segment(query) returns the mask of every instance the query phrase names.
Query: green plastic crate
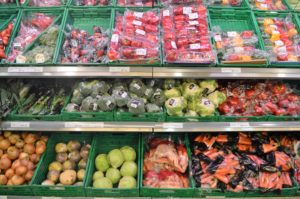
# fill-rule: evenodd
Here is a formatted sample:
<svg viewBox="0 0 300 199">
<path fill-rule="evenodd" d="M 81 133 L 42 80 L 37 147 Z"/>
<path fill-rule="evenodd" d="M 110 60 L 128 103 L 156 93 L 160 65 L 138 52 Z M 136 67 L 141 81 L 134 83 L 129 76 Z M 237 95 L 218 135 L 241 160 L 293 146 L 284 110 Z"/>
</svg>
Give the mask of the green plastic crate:
<svg viewBox="0 0 300 199">
<path fill-rule="evenodd" d="M 33 0 L 26 0 L 24 4 L 23 5 L 24 7 L 29 8 L 34 8 L 38 9 L 42 8 L 42 9 L 46 8 L 53 9 L 58 9 L 63 8 L 69 5 L 71 0 L 61 0 L 61 5 L 59 6 L 55 6 L 41 7 L 31 6 L 30 7 L 29 2 Z"/>
<path fill-rule="evenodd" d="M 268 121 L 300 121 L 300 116 L 269 116 L 268 119 Z"/>
<path fill-rule="evenodd" d="M 199 122 L 197 121 L 206 122 L 215 122 L 219 121 L 219 114 L 217 111 L 214 116 L 208 116 L 204 117 L 198 116 L 168 116 L 170 115 L 166 114 L 166 121 L 169 122 Z"/>
<path fill-rule="evenodd" d="M 269 117 L 270 116 L 220 116 L 220 122 L 229 122 L 248 121 L 259 122 L 268 121 Z"/>
<path fill-rule="evenodd" d="M 289 5 L 290 9 L 290 11 L 299 12 L 300 10 L 300 1 L 296 0 L 287 0 L 287 4 Z"/>
<path fill-rule="evenodd" d="M 0 3 L 0 10 L 3 9 L 19 9 L 17 8 L 21 5 L 19 5 L 19 0 L 14 0 L 17 2 L 13 3 L 3 4 Z"/>
<path fill-rule="evenodd" d="M 161 66 L 162 64 L 161 59 L 162 55 L 161 52 L 161 48 L 159 48 L 160 50 L 160 54 L 159 52 L 160 57 L 159 60 L 138 60 L 134 61 L 128 60 L 121 60 L 108 62 L 108 65 L 113 66 L 150 66 L 148 67 L 157 66 Z M 152 9 L 154 8 L 148 7 L 129 7 L 127 8 L 123 7 L 119 7 L 113 10 L 114 14 L 112 19 L 112 29 L 116 28 L 115 27 L 115 20 L 114 20 L 117 13 L 124 14 L 124 13 L 127 9 L 139 12 L 144 12 Z M 159 13 L 159 9 L 156 8 L 157 13 Z M 160 42 L 159 40 L 159 45 L 161 46 Z M 109 46 L 108 50 L 110 48 Z M 112 37 L 112 34 L 111 35 Z M 111 40 L 111 37 L 110 38 Z"/>
<path fill-rule="evenodd" d="M 54 16 L 54 20 L 52 24 L 47 28 L 30 44 L 25 48 L 24 52 L 26 52 L 32 49 L 37 41 L 51 26 L 55 24 L 59 26 L 59 33 L 56 45 L 57 46 L 62 33 L 62 27 L 61 22 L 63 21 L 65 9 L 50 9 L 44 8 L 36 9 L 33 8 L 29 9 L 25 9 L 21 11 L 22 13 L 20 14 L 19 21 L 16 27 L 14 32 L 11 37 L 12 37 L 8 46 L 6 50 L 7 54 L 12 50 L 11 48 L 15 39 L 18 35 L 20 28 L 21 22 L 24 16 L 26 18 L 26 14 L 35 13 L 41 13 L 45 14 L 52 15 Z M 56 52 L 54 52 L 53 59 L 50 63 L 34 64 L 30 64 L 6 63 L 4 60 L 3 63 L 7 65 L 20 66 L 33 66 L 31 65 L 38 66 L 47 66 L 52 64 L 56 62 L 55 57 Z"/>
<path fill-rule="evenodd" d="M 69 98 L 67 97 L 66 97 L 63 108 L 62 109 L 60 114 L 54 115 L 40 115 L 22 114 L 17 114 L 18 110 L 23 106 L 17 106 L 8 116 L 9 120 L 14 121 L 36 121 L 34 120 L 43 121 L 60 121 L 62 117 L 62 111 L 67 104 Z"/>
<path fill-rule="evenodd" d="M 109 31 L 110 31 L 111 27 L 111 19 L 113 18 L 112 13 L 110 8 L 102 8 L 90 7 L 86 8 L 83 13 L 83 9 L 78 7 L 80 6 L 76 6 L 76 8 L 72 8 L 67 10 L 65 14 L 66 14 L 65 20 L 63 24 L 64 32 L 66 32 L 66 27 L 68 24 L 75 28 L 86 30 L 89 34 L 93 34 L 93 26 L 100 26 L 104 28 Z M 57 45 L 55 58 L 56 56 L 57 58 L 57 63 L 61 63 L 62 47 L 64 43 L 66 37 L 64 33 L 62 33 L 61 38 L 58 45 Z M 104 63 L 91 63 L 83 64 L 85 63 L 80 63 L 62 64 L 67 66 L 70 65 L 98 65 L 96 66 L 102 65 L 106 65 L 105 61 Z"/>
<path fill-rule="evenodd" d="M 157 197 L 161 198 L 166 197 L 193 197 L 195 189 L 193 178 L 191 172 L 191 155 L 186 134 L 183 134 L 174 133 L 170 134 L 154 134 L 155 137 L 167 138 L 171 137 L 173 140 L 177 141 L 179 138 L 184 141 L 184 144 L 187 149 L 187 151 L 189 159 L 189 166 L 186 173 L 190 176 L 189 177 L 190 187 L 188 188 L 176 189 L 175 187 L 174 189 L 170 188 L 156 188 L 144 187 L 142 181 L 142 179 L 140 183 L 140 196 L 143 197 Z M 140 166 L 141 173 L 140 173 L 143 178 L 143 169 L 144 153 L 146 152 L 146 148 L 145 141 L 146 135 L 143 135 L 141 145 L 141 153 L 143 157 L 141 159 L 141 168 Z"/>
<path fill-rule="evenodd" d="M 252 0 L 245 0 L 249 2 L 248 3 L 251 9 L 256 12 L 268 12 L 266 13 L 271 12 L 277 12 L 286 13 L 290 11 L 290 6 L 287 1 L 288 0 L 281 0 L 283 4 L 286 8 L 286 10 L 268 10 L 264 11 L 266 10 L 261 10 L 256 8 L 251 1 Z"/>
<path fill-rule="evenodd" d="M 66 106 L 63 108 L 62 113 L 62 120 L 65 121 L 113 121 L 114 119 L 114 114 L 113 110 L 112 112 L 67 112 L 66 109 L 67 103 L 68 105 L 71 101 L 71 97 L 68 97 L 67 100 Z"/>
<path fill-rule="evenodd" d="M 120 0 L 115 0 L 115 7 L 118 8 L 129 8 L 127 9 L 136 8 L 146 8 L 150 9 L 157 8 L 162 8 L 163 6 L 160 0 L 155 1 L 155 0 L 154 1 L 154 5 L 152 6 L 130 6 L 126 5 L 122 6 L 124 5 L 119 5 L 118 2 Z"/>
<path fill-rule="evenodd" d="M 210 29 L 211 31 L 214 26 L 220 26 L 223 32 L 224 31 L 237 31 L 239 32 L 247 30 L 252 30 L 256 34 L 258 38 L 258 42 L 256 48 L 263 50 L 265 50 L 263 44 L 259 30 L 256 24 L 255 18 L 252 12 L 247 10 L 224 9 L 210 9 L 209 12 L 209 16 L 210 24 L 209 22 Z M 218 60 L 217 66 L 227 67 L 225 66 L 234 67 L 236 66 L 241 67 L 263 67 L 267 66 L 268 62 L 266 59 L 266 63 L 258 64 L 254 63 L 232 64 L 223 64 Z M 213 43 L 215 47 L 215 43 L 213 39 Z"/>
<path fill-rule="evenodd" d="M 46 179 L 48 171 L 48 167 L 51 162 L 55 160 L 56 155 L 55 150 L 55 145 L 58 143 L 63 142 L 65 143 L 71 140 L 75 140 L 80 141 L 81 145 L 85 144 L 89 144 L 93 145 L 93 138 L 92 134 L 82 133 L 76 133 L 59 133 L 55 134 L 49 139 L 47 148 L 45 156 L 41 163 L 37 169 L 37 173 L 34 177 L 32 181 L 32 190 L 35 196 L 53 196 L 66 197 L 70 197 L 75 196 L 73 197 L 85 196 L 85 191 L 84 186 L 50 186 L 40 185 Z M 88 167 L 86 169 L 86 174 L 83 183 L 85 183 L 87 179 Z M 89 154 L 87 165 L 90 163 L 91 159 L 90 157 L 92 148 Z"/>
<path fill-rule="evenodd" d="M 229 5 L 215 4 L 210 4 L 212 5 L 208 4 L 208 1 L 210 0 L 206 0 L 205 3 L 206 4 L 208 8 L 215 8 L 222 9 L 227 8 L 241 10 L 249 10 L 250 8 L 249 2 L 246 0 L 242 0 L 241 4 L 240 6 L 236 6 L 234 7 Z"/>
<path fill-rule="evenodd" d="M 94 5 L 96 6 L 90 6 L 82 5 L 84 6 L 78 5 L 80 6 L 76 5 L 75 6 L 75 1 L 77 0 L 69 0 L 70 4 L 69 2 L 69 7 L 72 8 L 79 8 L 83 9 L 96 8 L 114 8 L 116 4 L 116 0 L 110 0 L 111 2 L 111 4 L 104 6 Z"/>
<path fill-rule="evenodd" d="M 136 160 L 138 165 L 139 170 L 141 163 L 140 142 L 140 138 L 139 134 L 99 134 L 95 137 L 95 141 L 92 147 L 92 152 L 89 158 L 90 161 L 88 165 L 88 172 L 87 179 L 85 182 L 86 195 L 89 197 L 139 197 L 139 184 L 141 180 L 141 176 L 138 171 L 137 178 L 136 176 L 137 182 L 137 187 L 133 189 L 122 189 L 116 188 L 108 189 L 92 188 L 92 182 L 93 174 L 95 171 L 95 165 L 94 161 L 98 154 L 107 153 L 112 150 L 118 148 L 125 146 L 131 146 L 136 150 L 137 154 Z"/>
<path fill-rule="evenodd" d="M 134 114 L 129 112 L 121 112 L 115 111 L 114 116 L 115 121 L 130 121 L 147 122 L 164 122 L 166 117 L 165 111 L 156 113 L 144 113 L 137 115 Z"/>
<path fill-rule="evenodd" d="M 255 15 L 256 19 L 259 18 L 284 18 L 288 16 L 289 14 L 290 13 L 274 12 L 255 12 Z M 290 62 L 288 61 L 284 62 L 280 62 L 276 61 L 278 62 L 270 62 L 270 67 L 290 68 L 299 68 L 300 66 L 300 61 L 296 62 Z M 296 30 L 297 28 L 298 33 L 300 33 L 300 25 L 297 21 L 297 16 L 294 14 L 292 14 L 292 19 L 295 25 Z M 258 23 L 258 20 L 257 21 Z M 265 44 L 264 45 L 265 47 Z"/>
<path fill-rule="evenodd" d="M 26 185 L 16 185 L 10 186 L 0 185 L 0 194 L 3 195 L 8 195 L 25 196 L 33 196 L 34 194 L 32 190 L 32 186 L 33 180 L 36 175 L 38 175 L 38 169 L 41 165 L 44 159 L 46 152 L 44 152 L 44 153 L 41 157 L 39 162 L 36 165 L 36 170 L 35 168 L 34 174 L 30 183 Z M 47 147 L 45 148 L 48 148 L 48 145 L 49 141 L 47 143 Z M 48 141 L 50 138 L 50 136 L 48 134 L 49 138 Z M 47 134 L 42 134 L 45 135 Z"/>
</svg>

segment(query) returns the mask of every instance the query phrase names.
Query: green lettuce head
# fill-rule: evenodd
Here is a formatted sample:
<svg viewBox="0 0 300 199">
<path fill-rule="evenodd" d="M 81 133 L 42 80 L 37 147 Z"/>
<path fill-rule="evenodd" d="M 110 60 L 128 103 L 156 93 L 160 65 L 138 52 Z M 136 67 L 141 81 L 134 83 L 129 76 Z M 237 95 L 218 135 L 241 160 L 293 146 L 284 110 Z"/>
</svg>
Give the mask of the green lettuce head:
<svg viewBox="0 0 300 199">
<path fill-rule="evenodd" d="M 218 106 L 223 103 L 226 99 L 226 95 L 222 92 L 218 91 L 216 91 L 214 92 L 210 94 L 209 94 L 207 98 L 216 106 Z"/>
<path fill-rule="evenodd" d="M 201 88 L 206 93 L 210 93 L 214 91 L 218 88 L 218 82 L 217 84 L 216 80 L 203 80 L 205 81 L 201 81 L 199 84 Z"/>
<path fill-rule="evenodd" d="M 174 97 L 179 97 L 181 96 L 181 92 L 180 91 L 177 87 L 175 87 L 168 89 L 164 90 L 164 93 L 167 99 Z"/>
<path fill-rule="evenodd" d="M 213 116 L 215 111 L 215 106 L 211 101 L 206 98 L 203 98 L 199 100 L 196 107 L 196 111 L 200 116 L 204 117 L 209 116 Z"/>
<path fill-rule="evenodd" d="M 184 115 L 183 110 L 186 109 L 187 105 L 187 101 L 182 97 L 174 97 L 169 99 L 165 102 L 165 106 L 167 110 L 168 115 L 173 116 L 182 116 Z"/>
<path fill-rule="evenodd" d="M 184 98 L 190 100 L 191 100 L 195 99 L 199 97 L 201 93 L 201 89 L 200 88 L 196 83 L 190 82 L 188 83 L 184 83 L 182 87 L 183 93 Z"/>
</svg>

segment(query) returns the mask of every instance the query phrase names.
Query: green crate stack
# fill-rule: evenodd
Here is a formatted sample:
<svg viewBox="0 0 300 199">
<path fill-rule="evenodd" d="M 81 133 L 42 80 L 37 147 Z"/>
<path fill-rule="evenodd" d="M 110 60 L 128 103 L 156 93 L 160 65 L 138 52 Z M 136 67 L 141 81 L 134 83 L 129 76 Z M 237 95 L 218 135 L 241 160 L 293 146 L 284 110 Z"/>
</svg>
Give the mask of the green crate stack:
<svg viewBox="0 0 300 199">
<path fill-rule="evenodd" d="M 19 114 L 17 113 L 22 106 L 22 103 L 21 105 L 16 107 L 8 116 L 9 120 L 14 121 L 61 121 L 62 119 L 62 111 L 65 107 L 67 104 L 69 97 L 66 97 L 63 107 L 60 114 L 52 115 L 41 115 L 23 114 Z"/>
<path fill-rule="evenodd" d="M 83 10 L 77 6 L 76 8 L 71 8 L 67 10 L 66 11 L 65 15 L 65 20 L 63 23 L 63 32 L 60 39 L 59 38 L 59 43 L 56 47 L 56 50 L 55 59 L 59 65 L 60 62 L 61 64 L 62 47 L 64 43 L 66 37 L 64 33 L 66 30 L 67 25 L 71 25 L 73 28 L 77 28 L 85 30 L 90 34 L 93 34 L 93 26 L 100 26 L 109 31 L 111 30 L 111 22 L 113 17 L 113 13 L 110 8 L 103 8 L 89 7 Z M 84 64 L 80 63 L 80 64 L 75 63 L 73 64 L 63 64 L 66 65 L 98 65 L 96 66 L 102 65 L 106 65 L 106 63 L 90 63 Z"/>
<path fill-rule="evenodd" d="M 52 186 L 40 185 L 47 177 L 48 171 L 48 167 L 51 162 L 55 161 L 56 156 L 55 147 L 56 144 L 61 142 L 66 143 L 71 140 L 75 140 L 80 141 L 81 145 L 86 144 L 91 144 L 93 147 L 93 138 L 92 134 L 82 133 L 76 133 L 60 133 L 54 134 L 48 142 L 44 159 L 40 163 L 39 167 L 37 167 L 36 175 L 33 177 L 32 184 L 32 190 L 35 196 L 48 196 L 71 197 L 75 197 L 86 196 L 84 186 Z M 87 179 L 88 168 L 86 168 L 85 177 L 84 176 L 83 185 Z M 91 161 L 91 148 L 89 155 L 87 166 Z"/>
<path fill-rule="evenodd" d="M 226 5 L 222 5 L 222 1 L 218 4 L 209 4 L 209 1 L 212 1 L 210 0 L 205 0 L 205 3 L 208 8 L 224 9 L 225 8 L 241 10 L 249 10 L 250 8 L 249 2 L 246 0 L 241 0 L 241 2 L 240 6 L 234 6 Z"/>
<path fill-rule="evenodd" d="M 33 196 L 34 194 L 32 188 L 33 180 L 38 173 L 39 173 L 38 168 L 42 166 L 41 165 L 44 160 L 46 154 L 46 150 L 42 156 L 41 155 L 40 161 L 36 164 L 36 168 L 33 176 L 31 182 L 25 185 L 14 185 L 10 186 L 4 185 L 0 185 L 0 194 L 4 196 L 7 195 L 25 196 Z M 47 143 L 47 149 L 49 146 L 49 140 Z M 50 137 L 48 134 L 44 134 L 42 135 L 47 135 L 49 136 L 48 140 L 51 138 Z"/>
<path fill-rule="evenodd" d="M 186 173 L 189 175 L 189 181 L 190 183 L 189 188 L 177 188 L 179 189 L 173 188 L 152 188 L 143 186 L 143 180 L 140 181 L 140 196 L 143 197 L 160 197 L 158 198 L 167 197 L 193 197 L 194 195 L 195 190 L 195 186 L 191 171 L 191 155 L 189 147 L 188 140 L 185 134 L 171 133 L 173 134 L 154 134 L 155 137 L 165 138 L 168 139 L 171 137 L 172 140 L 177 141 L 178 141 L 178 139 L 182 140 L 187 150 L 189 162 L 189 166 Z M 142 179 L 143 177 L 143 167 L 144 155 L 146 151 L 146 135 L 142 135 L 141 148 L 141 162 L 140 173 Z"/>
<path fill-rule="evenodd" d="M 259 30 L 256 23 L 255 18 L 252 12 L 247 10 L 222 9 L 210 9 L 209 12 L 209 23 L 210 29 L 211 31 L 214 26 L 218 26 L 220 27 L 222 31 L 239 31 L 239 32 L 247 30 L 252 30 L 256 34 L 258 38 L 258 42 L 256 48 L 263 50 L 265 50 L 263 44 Z M 236 64 L 222 64 L 218 59 L 218 66 L 222 66 L 223 67 L 228 66 L 232 67 L 236 66 L 241 67 L 263 67 L 267 66 L 268 62 L 267 59 L 265 63 L 259 64 L 250 63 Z M 213 43 L 215 43 L 214 40 Z"/>
<path fill-rule="evenodd" d="M 62 120 L 65 121 L 113 121 L 114 119 L 114 114 L 113 110 L 112 112 L 67 112 L 66 110 L 66 106 L 65 106 L 62 111 Z M 71 101 L 71 97 L 68 97 L 66 105 L 70 103 Z"/>
<path fill-rule="evenodd" d="M 300 33 L 300 24 L 298 23 L 297 22 L 297 16 L 294 14 L 278 12 L 255 12 L 255 15 L 256 19 L 261 18 L 284 18 L 288 16 L 291 16 L 292 18 L 292 20 L 295 25 L 296 30 Z M 283 62 L 271 62 L 270 60 L 270 67 L 289 68 L 299 68 L 300 66 L 300 61 L 296 62 L 291 62 L 287 61 Z M 261 36 L 263 32 L 261 31 Z M 258 25 L 257 25 L 258 27 L 260 26 Z M 264 46 L 265 48 L 265 43 Z"/>
<path fill-rule="evenodd" d="M 88 170 L 87 179 L 84 184 L 86 191 L 86 195 L 89 197 L 100 197 L 98 196 L 105 197 L 139 197 L 139 185 L 141 180 L 141 176 L 138 170 L 137 178 L 137 187 L 132 189 L 127 189 L 119 188 L 115 187 L 111 189 L 107 189 L 93 188 L 92 186 L 93 182 L 93 173 L 96 171 L 95 166 L 95 160 L 98 154 L 106 154 L 111 150 L 120 148 L 124 146 L 130 146 L 135 149 L 137 155 L 136 159 L 137 163 L 139 169 L 141 165 L 140 140 L 139 134 L 104 134 L 95 136 L 95 141 L 92 147 L 91 157 L 89 157 L 90 161 L 88 165 Z"/>
<path fill-rule="evenodd" d="M 61 37 L 62 31 L 62 23 L 64 16 L 65 8 L 53 9 L 42 8 L 34 9 L 36 8 L 32 8 L 30 9 L 26 9 L 22 10 L 19 19 L 18 23 L 16 25 L 15 30 L 12 35 L 12 39 L 11 39 L 7 49 L 6 50 L 7 54 L 9 54 L 12 50 L 12 48 L 14 40 L 18 35 L 21 25 L 22 19 L 27 16 L 26 15 L 26 14 L 37 13 L 41 13 L 45 14 L 52 15 L 54 16 L 54 20 L 52 24 L 46 29 L 30 44 L 25 48 L 24 53 L 25 53 L 33 48 L 38 40 L 50 27 L 54 25 L 58 25 L 59 27 L 59 33 L 56 45 L 57 46 L 59 42 L 59 38 Z M 29 64 L 23 63 L 25 64 L 11 63 L 5 63 L 5 61 L 2 62 L 6 64 L 6 65 L 23 66 L 29 66 L 33 65 L 40 66 L 45 66 L 52 65 L 56 62 L 55 57 L 55 51 L 51 63 L 33 64 Z"/>
<path fill-rule="evenodd" d="M 145 60 L 131 61 L 121 60 L 109 62 L 108 65 L 113 66 L 148 66 L 150 67 L 155 66 L 159 66 L 162 64 L 161 61 L 162 56 L 161 52 L 161 48 L 160 50 L 160 59 L 158 60 Z M 115 27 L 115 15 L 116 17 L 118 12 L 119 13 L 123 15 L 127 9 L 132 10 L 138 12 L 144 12 L 149 10 L 154 9 L 159 13 L 159 9 L 158 8 L 144 7 L 145 8 L 139 7 L 126 7 L 128 8 L 122 7 L 120 7 L 113 10 L 114 14 L 112 18 L 112 31 Z M 159 45 L 161 46 L 160 42 L 159 40 Z M 160 28 L 159 29 L 160 31 Z"/>
</svg>

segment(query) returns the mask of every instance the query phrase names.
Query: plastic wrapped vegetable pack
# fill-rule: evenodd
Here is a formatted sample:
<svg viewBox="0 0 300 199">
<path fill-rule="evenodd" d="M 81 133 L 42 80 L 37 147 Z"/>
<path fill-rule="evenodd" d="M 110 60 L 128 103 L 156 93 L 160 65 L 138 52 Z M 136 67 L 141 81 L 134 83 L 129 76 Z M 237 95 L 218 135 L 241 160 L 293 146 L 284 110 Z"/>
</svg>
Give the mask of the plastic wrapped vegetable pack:
<svg viewBox="0 0 300 199">
<path fill-rule="evenodd" d="M 211 189 L 218 188 L 224 191 L 229 191 L 238 192 L 255 190 L 259 188 L 264 192 L 280 190 L 286 187 L 292 187 L 293 167 L 293 138 L 285 135 L 270 135 L 266 133 L 240 133 L 224 134 L 219 133 L 213 134 L 207 134 L 203 133 L 195 137 L 191 138 L 192 154 L 192 169 L 197 188 L 198 187 Z"/>
<path fill-rule="evenodd" d="M 159 37 L 159 30 L 160 18 L 156 9 L 143 12 L 137 12 L 129 10 L 125 11 L 124 15 L 117 14 L 116 19 L 115 25 L 115 29 L 112 35 L 109 48 L 108 57 L 110 61 L 129 61 L 135 63 L 146 63 L 151 64 L 159 61 L 160 56 L 159 55 L 160 50 Z"/>
<path fill-rule="evenodd" d="M 232 7 L 240 7 L 242 3 L 245 0 L 208 0 L 207 3 L 208 5 L 213 6 L 217 6 Z"/>
<path fill-rule="evenodd" d="M 214 115 L 219 104 L 223 103 L 226 99 L 226 95 L 218 90 L 218 83 L 214 80 L 205 80 L 201 81 L 195 80 L 187 80 L 181 81 L 168 79 L 164 81 L 163 87 L 165 95 L 167 99 L 165 105 L 167 112 L 169 116 L 176 116 L 180 117 L 184 116 L 189 117 L 201 117 L 212 116 Z"/>
<path fill-rule="evenodd" d="M 4 29 L 0 31 L 0 62 L 1 60 L 1 59 L 5 59 L 6 57 L 5 51 L 7 46 L 9 42 L 10 36 L 11 36 L 15 21 L 15 19 L 13 22 L 8 24 Z"/>
<path fill-rule="evenodd" d="M 8 56 L 6 61 L 10 62 L 14 62 L 17 56 L 22 54 L 26 47 L 30 44 L 47 28 L 53 23 L 54 17 L 50 15 L 46 15 L 41 13 L 36 13 L 32 14 L 27 14 L 25 17 L 24 15 L 20 25 L 20 29 L 18 34 L 16 38 L 14 40 L 11 47 L 11 50 Z M 25 61 L 20 60 L 23 62 Z"/>
<path fill-rule="evenodd" d="M 181 6 L 169 7 L 162 10 L 163 43 L 164 55 L 165 62 L 172 63 L 210 63 L 215 62 L 215 56 L 212 50 L 210 39 L 208 32 L 207 13 L 206 8 L 202 5 L 196 5 L 194 6 Z"/>
<path fill-rule="evenodd" d="M 59 33 L 59 27 L 57 26 L 52 26 L 37 40 L 32 48 L 21 55 L 18 55 L 16 59 L 17 59 L 17 63 L 28 63 L 35 64 L 52 63 L 56 45 Z"/>
<path fill-rule="evenodd" d="M 63 1 L 65 0 L 29 0 L 29 6 L 44 7 L 59 6 L 63 5 L 62 2 Z"/>
<path fill-rule="evenodd" d="M 195 4 L 203 4 L 203 0 L 162 0 L 162 3 L 165 5 L 177 5 L 175 4 L 179 5 L 180 3 L 180 5 Z"/>
<path fill-rule="evenodd" d="M 283 116 L 287 115 L 292 116 L 296 116 L 300 114 L 300 103 L 299 96 L 294 93 L 294 90 L 289 83 L 285 83 L 273 81 L 233 81 L 226 83 L 222 90 L 227 96 L 226 101 L 218 106 L 219 111 L 222 115 L 233 116 L 257 116 L 270 115 Z"/>
<path fill-rule="evenodd" d="M 271 62 L 300 62 L 300 36 L 292 20 L 291 16 L 287 16 L 286 18 L 267 18 L 269 17 L 263 18 L 261 17 L 257 18 L 262 34 L 265 45 L 266 50 L 271 54 Z"/>
<path fill-rule="evenodd" d="M 118 5 L 121 6 L 145 6 L 150 7 L 157 4 L 157 2 L 156 1 L 148 0 L 118 0 Z"/>
<path fill-rule="evenodd" d="M 64 63 L 102 63 L 106 61 L 106 54 L 108 42 L 108 32 L 101 27 L 95 26 L 93 28 L 93 35 L 90 35 L 87 31 L 83 30 L 75 29 L 70 26 L 67 26 L 68 32 L 62 48 L 62 58 L 61 62 Z"/>
<path fill-rule="evenodd" d="M 73 3 L 74 5 L 79 6 L 106 6 L 111 4 L 111 1 L 109 0 L 74 0 Z"/>
<path fill-rule="evenodd" d="M 178 142 L 173 141 L 170 139 L 161 138 L 157 137 L 149 137 L 147 141 L 147 145 L 146 148 L 150 149 L 145 153 L 144 158 L 144 163 L 143 174 L 144 172 L 143 184 L 145 187 L 162 188 L 185 188 L 189 187 L 189 182 L 188 177 L 186 173 L 188 166 L 188 156 L 187 151 L 184 145 L 182 140 L 178 140 Z"/>
<path fill-rule="evenodd" d="M 250 0 L 249 2 L 251 3 L 253 8 L 258 10 L 269 11 L 277 10 L 279 11 L 283 10 L 287 10 L 287 8 L 284 4 L 282 0 Z"/>
<path fill-rule="evenodd" d="M 258 37 L 254 32 L 250 30 L 246 30 L 241 32 L 231 31 L 226 32 L 222 31 L 218 25 L 213 28 L 213 36 L 217 53 L 218 58 L 221 63 L 245 63 L 249 62 L 249 63 L 253 62 L 258 63 L 258 62 L 265 63 L 268 55 L 264 50 L 258 49 Z"/>
</svg>

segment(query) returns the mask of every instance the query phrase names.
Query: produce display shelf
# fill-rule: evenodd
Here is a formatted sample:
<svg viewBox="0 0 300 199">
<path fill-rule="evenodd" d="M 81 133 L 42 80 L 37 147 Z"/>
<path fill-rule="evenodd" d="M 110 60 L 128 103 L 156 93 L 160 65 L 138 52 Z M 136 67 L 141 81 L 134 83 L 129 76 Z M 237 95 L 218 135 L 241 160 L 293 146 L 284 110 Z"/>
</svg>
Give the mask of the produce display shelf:
<svg viewBox="0 0 300 199">
<path fill-rule="evenodd" d="M 143 132 L 213 132 L 221 132 L 244 131 L 292 131 L 300 131 L 300 122 L 187 122 L 183 123 L 177 122 L 111 122 L 76 122 L 42 121 L 6 121 L 1 123 L 1 130 L 16 131 L 49 131 L 54 132 L 65 131 L 69 132 L 72 131 L 76 132 L 80 131 L 87 132 L 134 132 L 138 133 Z"/>
<path fill-rule="evenodd" d="M 300 69 L 290 68 L 246 68 L 234 67 L 230 68 L 200 67 L 202 68 L 196 67 L 153 67 L 123 66 L 119 67 L 109 66 L 111 67 L 104 66 L 94 67 L 84 66 L 73 67 L 65 66 L 49 67 L 0 67 L 0 77 L 16 77 L 20 78 L 24 77 L 49 78 L 62 77 L 66 78 L 83 77 L 122 77 L 129 78 L 133 77 L 150 78 L 203 78 L 226 79 L 264 79 L 268 78 L 275 79 L 300 79 Z"/>
</svg>

